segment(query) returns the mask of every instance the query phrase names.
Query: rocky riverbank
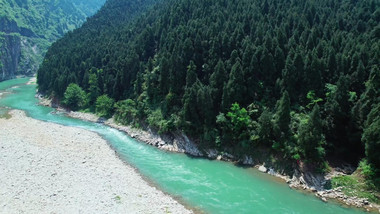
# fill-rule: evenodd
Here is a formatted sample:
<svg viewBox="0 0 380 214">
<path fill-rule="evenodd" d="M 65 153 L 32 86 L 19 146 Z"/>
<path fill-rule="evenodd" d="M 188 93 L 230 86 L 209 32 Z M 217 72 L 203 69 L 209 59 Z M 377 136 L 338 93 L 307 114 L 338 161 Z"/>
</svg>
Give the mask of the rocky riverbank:
<svg viewBox="0 0 380 214">
<path fill-rule="evenodd" d="M 104 139 L 92 132 L 78 128 L 64 126 L 40 121 L 27 117 L 24 112 L 17 110 L 11 110 L 9 119 L 0 118 L 0 213 L 145 213 L 193 213 L 166 194 L 151 186 L 137 173 L 135 169 L 120 160 Z"/>
<path fill-rule="evenodd" d="M 332 200 L 348 206 L 360 208 L 370 211 L 375 211 L 380 213 L 380 206 L 372 203 L 365 198 L 347 197 L 339 188 L 333 189 L 325 189 L 325 184 L 330 181 L 332 177 L 349 173 L 350 170 L 337 168 L 325 175 L 313 173 L 308 170 L 298 166 L 294 171 L 293 175 L 288 175 L 283 172 L 276 171 L 276 169 L 263 163 L 256 162 L 251 156 L 245 156 L 241 159 L 237 159 L 233 155 L 226 153 L 220 154 L 216 149 L 200 150 L 195 143 L 182 133 L 159 134 L 147 126 L 144 130 L 118 124 L 111 118 L 107 120 L 90 113 L 87 113 L 68 111 L 60 107 L 59 103 L 46 99 L 40 95 L 36 95 L 40 100 L 41 105 L 49 106 L 57 108 L 57 110 L 65 112 L 67 116 L 93 122 L 103 123 L 109 126 L 124 132 L 133 138 L 163 150 L 188 154 L 192 156 L 235 162 L 240 164 L 252 166 L 256 168 L 260 171 L 280 178 L 287 182 L 291 188 L 312 192 L 323 201 Z"/>
</svg>

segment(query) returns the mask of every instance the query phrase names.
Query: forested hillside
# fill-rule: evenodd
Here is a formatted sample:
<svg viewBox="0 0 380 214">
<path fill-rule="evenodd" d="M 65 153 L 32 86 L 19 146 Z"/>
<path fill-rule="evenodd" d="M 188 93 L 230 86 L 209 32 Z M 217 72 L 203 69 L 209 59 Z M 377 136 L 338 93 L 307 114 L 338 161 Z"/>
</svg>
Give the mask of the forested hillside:
<svg viewBox="0 0 380 214">
<path fill-rule="evenodd" d="M 105 0 L 89 0 L 85 1 L 71 0 L 0 0 L 0 69 L 1 73 L 0 80 L 6 79 L 18 74 L 29 74 L 37 71 L 38 67 L 41 62 L 44 55 L 51 43 L 63 36 L 64 33 L 79 27 L 85 21 L 87 17 L 93 14 L 104 4 Z"/>
<path fill-rule="evenodd" d="M 300 160 L 322 170 L 326 169 L 326 161 L 333 158 L 357 164 L 361 158 L 367 157 L 371 167 L 380 169 L 380 72 L 379 68 L 380 52 L 380 2 L 375 0 L 362 1 L 348 0 L 291 0 L 159 0 L 150 8 L 154 1 L 133 1 L 109 0 L 101 11 L 80 29 L 68 34 L 50 48 L 38 73 L 39 90 L 62 99 L 67 106 L 73 109 L 92 109 L 102 115 L 115 115 L 115 119 L 122 123 L 138 126 L 148 125 L 163 133 L 180 130 L 197 141 L 201 147 L 211 147 L 237 154 L 249 154 L 260 148 L 266 148 L 273 154 L 279 154 L 288 160 Z"/>
</svg>

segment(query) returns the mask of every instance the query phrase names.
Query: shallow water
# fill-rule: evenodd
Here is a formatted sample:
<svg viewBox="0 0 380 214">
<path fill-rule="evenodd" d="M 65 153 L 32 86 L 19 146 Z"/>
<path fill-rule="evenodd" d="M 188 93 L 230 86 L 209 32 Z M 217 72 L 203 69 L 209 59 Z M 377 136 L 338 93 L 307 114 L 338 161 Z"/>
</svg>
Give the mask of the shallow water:
<svg viewBox="0 0 380 214">
<path fill-rule="evenodd" d="M 119 153 L 121 158 L 136 168 L 151 181 L 160 188 L 175 197 L 179 198 L 187 204 L 206 213 L 307 213 L 342 214 L 364 213 L 363 211 L 345 208 L 332 203 L 325 203 L 314 196 L 290 189 L 287 185 L 271 176 L 261 173 L 253 169 L 237 167 L 230 163 L 189 157 L 186 155 L 166 152 L 136 141 L 118 130 L 99 124 L 68 118 L 61 114 L 54 113 L 54 109 L 37 105 L 37 100 L 35 96 L 36 86 L 25 84 L 29 79 L 20 79 L 0 82 L 0 90 L 6 90 L 13 93 L 4 95 L 0 100 L 0 107 L 7 107 L 24 110 L 31 117 L 37 119 L 65 125 L 79 127 L 96 132 L 106 139 L 113 148 Z M 11 88 L 16 85 L 20 87 Z"/>
</svg>

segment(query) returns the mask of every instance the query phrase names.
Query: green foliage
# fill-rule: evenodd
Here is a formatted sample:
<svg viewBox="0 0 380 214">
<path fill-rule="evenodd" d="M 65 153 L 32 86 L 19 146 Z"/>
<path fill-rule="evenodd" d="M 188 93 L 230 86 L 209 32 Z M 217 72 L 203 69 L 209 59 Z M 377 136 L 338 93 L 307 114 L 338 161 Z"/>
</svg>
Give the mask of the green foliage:
<svg viewBox="0 0 380 214">
<path fill-rule="evenodd" d="M 313 163 L 319 166 L 324 162 L 325 151 L 323 147 L 325 145 L 325 141 L 323 133 L 323 129 L 322 120 L 320 116 L 320 110 L 318 105 L 315 105 L 307 120 L 301 121 L 300 126 L 298 132 L 298 142 L 302 155 L 308 162 Z"/>
<path fill-rule="evenodd" d="M 273 129 L 272 114 L 266 109 L 265 109 L 260 116 L 258 120 L 259 126 L 259 139 L 261 143 L 265 145 L 266 144 L 271 145 L 271 142 L 273 138 Z"/>
<path fill-rule="evenodd" d="M 106 95 L 100 95 L 96 100 L 95 107 L 96 105 L 96 114 L 101 117 L 105 117 L 108 118 L 112 116 L 114 107 L 114 100 Z"/>
<path fill-rule="evenodd" d="M 116 121 L 122 124 L 127 125 L 132 124 L 135 120 L 137 117 L 138 111 L 136 107 L 136 103 L 132 100 L 131 99 L 127 99 L 127 100 L 120 101 L 115 104 L 115 115 L 114 117 Z"/>
<path fill-rule="evenodd" d="M 374 178 L 374 177 L 376 174 L 376 169 L 375 169 L 370 165 L 366 159 L 362 159 L 359 163 L 359 167 L 358 168 L 361 172 L 361 173 L 365 178 L 369 180 Z"/>
<path fill-rule="evenodd" d="M 223 95 L 223 104 L 224 108 L 228 108 L 231 104 L 235 102 L 240 103 L 245 103 L 244 95 L 246 94 L 246 88 L 244 82 L 244 78 L 243 69 L 239 59 L 237 59 L 235 64 L 233 66 L 230 74 L 229 79 L 225 87 Z"/>
<path fill-rule="evenodd" d="M 231 104 L 230 111 L 226 115 L 222 113 L 219 114 L 216 121 L 218 125 L 222 127 L 223 131 L 222 137 L 223 141 L 221 142 L 227 143 L 231 146 L 235 146 L 242 145 L 248 146 L 251 137 L 250 132 L 252 121 L 246 109 L 240 107 L 238 103 Z"/>
<path fill-rule="evenodd" d="M 378 67 L 379 66 L 373 66 L 368 80 L 365 84 L 365 90 L 363 94 L 361 94 L 360 98 L 353 109 L 352 110 L 352 116 L 353 116 L 360 127 L 364 126 L 364 124 L 366 120 L 368 115 L 372 109 L 373 104 L 377 102 L 379 102 L 380 92 L 380 71 Z"/>
<path fill-rule="evenodd" d="M 186 85 L 186 87 L 190 87 L 195 83 L 197 79 L 196 70 L 196 66 L 193 61 L 191 61 L 189 66 L 187 68 Z"/>
<path fill-rule="evenodd" d="M 239 104 L 238 103 L 234 103 L 231 107 L 229 112 L 227 113 L 227 117 L 228 117 L 230 121 L 230 125 L 231 129 L 234 134 L 234 136 L 239 136 L 242 132 L 243 131 L 247 130 L 247 129 L 250 124 L 250 118 L 246 109 L 244 108 L 240 108 Z"/>
<path fill-rule="evenodd" d="M 166 133 L 170 131 L 173 131 L 178 124 L 179 117 L 173 114 L 170 118 L 169 120 L 164 119 L 164 118 L 160 109 L 158 109 L 149 114 L 149 115 L 147 119 L 148 125 L 157 129 L 159 133 Z"/>
<path fill-rule="evenodd" d="M 366 122 L 364 132 L 362 138 L 362 139 L 365 144 L 365 149 L 368 160 L 369 163 L 373 165 L 376 169 L 380 170 L 380 103 L 376 104 L 378 105 L 375 105 L 369 114 Z"/>
<path fill-rule="evenodd" d="M 356 173 L 349 175 L 337 176 L 332 178 L 331 181 L 331 187 L 333 188 L 342 187 L 342 190 L 345 195 L 352 197 L 363 198 L 367 198 L 370 202 L 379 203 L 379 198 L 372 192 L 376 189 L 375 188 L 372 183 L 370 183 L 362 177 Z"/>
<path fill-rule="evenodd" d="M 287 91 L 285 91 L 282 96 L 281 99 L 277 102 L 276 107 L 276 112 L 274 116 L 274 132 L 276 139 L 276 146 L 272 148 L 274 148 L 277 150 L 285 147 L 285 142 L 289 139 L 290 125 L 291 118 L 290 115 L 290 100 L 289 95 Z"/>
<path fill-rule="evenodd" d="M 90 104 L 94 104 L 100 94 L 100 88 L 98 86 L 98 81 L 97 74 L 94 72 L 90 73 L 89 76 L 88 82 L 89 88 L 89 92 L 88 96 Z"/>
<path fill-rule="evenodd" d="M 73 110 L 78 110 L 81 108 L 85 107 L 87 103 L 87 100 L 86 95 L 82 88 L 76 84 L 72 83 L 66 88 L 66 90 L 64 94 L 63 104 L 72 109 Z"/>
<path fill-rule="evenodd" d="M 353 178 L 354 177 L 346 176 L 339 176 L 332 178 L 332 187 L 337 188 L 335 187 L 348 186 L 354 186 L 358 184 L 358 181 Z"/>
<path fill-rule="evenodd" d="M 318 103 L 323 101 L 323 99 L 321 98 L 316 97 L 315 92 L 313 91 L 309 91 L 307 95 L 307 99 L 309 100 L 309 104 L 306 105 L 306 107 L 310 109 L 314 106 L 316 105 L 314 104 L 318 104 Z"/>
<path fill-rule="evenodd" d="M 326 86 L 325 85 L 327 91 L 325 96 L 328 98 L 332 95 L 335 94 L 336 90 L 337 90 L 337 86 L 333 84 L 327 83 Z"/>
</svg>

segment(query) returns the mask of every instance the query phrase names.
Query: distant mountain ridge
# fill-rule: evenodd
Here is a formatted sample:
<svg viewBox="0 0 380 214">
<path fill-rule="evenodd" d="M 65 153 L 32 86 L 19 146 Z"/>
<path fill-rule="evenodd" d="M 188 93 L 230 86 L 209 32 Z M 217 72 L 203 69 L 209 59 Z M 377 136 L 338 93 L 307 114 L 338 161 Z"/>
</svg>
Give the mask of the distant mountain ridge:
<svg viewBox="0 0 380 214">
<path fill-rule="evenodd" d="M 80 27 L 87 17 L 93 14 L 104 4 L 105 0 L 90 0 L 86 1 L 72 0 L 0 0 L 0 81 L 14 77 L 15 75 L 35 73 L 46 51 L 50 44 L 62 36 L 67 32 L 76 28 Z"/>
</svg>

